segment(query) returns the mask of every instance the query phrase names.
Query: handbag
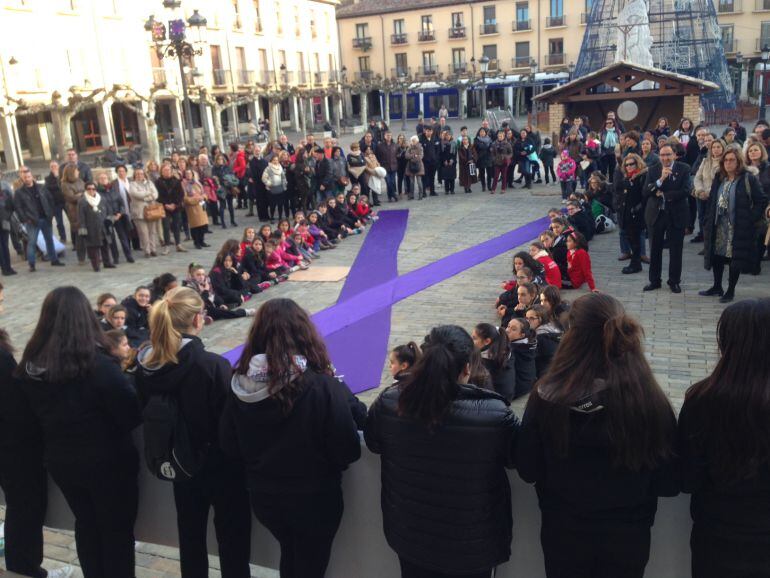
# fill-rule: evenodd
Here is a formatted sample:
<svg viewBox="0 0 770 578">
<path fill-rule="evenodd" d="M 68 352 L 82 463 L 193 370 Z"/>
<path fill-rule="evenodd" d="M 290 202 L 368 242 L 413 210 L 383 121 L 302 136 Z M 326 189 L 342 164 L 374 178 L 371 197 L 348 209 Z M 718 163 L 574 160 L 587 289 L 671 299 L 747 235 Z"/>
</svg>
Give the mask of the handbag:
<svg viewBox="0 0 770 578">
<path fill-rule="evenodd" d="M 143 210 L 143 214 L 144 220 L 149 221 L 157 221 L 162 219 L 166 217 L 165 209 L 161 203 L 153 202 L 146 205 Z"/>
<path fill-rule="evenodd" d="M 476 176 L 477 172 L 477 168 L 475 163 L 472 161 L 468 163 L 468 171 L 470 176 Z"/>
</svg>

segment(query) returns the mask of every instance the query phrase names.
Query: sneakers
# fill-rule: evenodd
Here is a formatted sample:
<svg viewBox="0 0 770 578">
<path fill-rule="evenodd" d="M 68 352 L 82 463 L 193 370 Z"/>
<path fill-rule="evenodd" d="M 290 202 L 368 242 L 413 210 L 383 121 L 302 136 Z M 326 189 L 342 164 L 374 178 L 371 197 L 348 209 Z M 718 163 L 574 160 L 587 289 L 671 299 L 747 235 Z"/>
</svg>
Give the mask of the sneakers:
<svg viewBox="0 0 770 578">
<path fill-rule="evenodd" d="M 258 286 L 261 290 L 265 290 L 269 288 L 274 284 L 269 281 L 264 281 L 266 282 L 259 283 Z"/>
<path fill-rule="evenodd" d="M 176 246 L 176 251 L 179 252 L 183 252 L 181 253 L 187 252 L 187 249 L 185 248 L 180 244 Z"/>
<path fill-rule="evenodd" d="M 246 311 L 246 316 L 250 317 L 254 317 L 256 313 L 256 309 L 252 308 L 244 309 L 245 313 Z"/>
<path fill-rule="evenodd" d="M 59 260 L 56 260 L 51 262 L 51 266 L 58 267 L 64 267 L 65 265 L 64 263 Z"/>
</svg>

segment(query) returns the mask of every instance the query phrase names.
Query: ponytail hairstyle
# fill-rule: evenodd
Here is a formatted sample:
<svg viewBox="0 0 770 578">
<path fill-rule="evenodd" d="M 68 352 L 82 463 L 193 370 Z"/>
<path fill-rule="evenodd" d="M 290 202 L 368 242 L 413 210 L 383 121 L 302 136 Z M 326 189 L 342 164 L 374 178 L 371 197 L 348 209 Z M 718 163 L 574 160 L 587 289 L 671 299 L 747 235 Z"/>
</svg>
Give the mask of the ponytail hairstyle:
<svg viewBox="0 0 770 578">
<path fill-rule="evenodd" d="M 152 280 L 151 293 L 155 301 L 156 300 L 162 298 L 166 292 L 166 288 L 171 284 L 177 282 L 177 277 L 171 273 L 167 272 L 160 275 Z"/>
<path fill-rule="evenodd" d="M 480 351 L 473 349 L 469 363 L 469 378 L 468 382 L 482 389 L 494 391 L 494 387 L 489 370 L 485 367 L 482 361 L 482 357 Z"/>
<path fill-rule="evenodd" d="M 653 469 L 672 456 L 676 421 L 670 402 L 658 384 L 644 355 L 642 344 L 643 330 L 640 324 L 627 314 L 620 302 L 607 294 L 591 293 L 576 299 L 569 312 L 569 326 L 548 369 L 529 398 L 527 410 L 535 412 L 544 439 L 548 440 L 558 455 L 565 457 L 569 450 L 570 426 L 570 408 L 591 392 L 600 390 L 605 408 L 610 451 L 615 465 L 636 472 L 645 469 Z"/>
<path fill-rule="evenodd" d="M 483 340 L 490 339 L 491 343 L 486 349 L 487 355 L 487 359 L 491 361 L 496 369 L 501 369 L 508 360 L 510 356 L 509 342 L 504 327 L 496 327 L 488 323 L 480 323 L 474 329 L 477 335 Z"/>
<path fill-rule="evenodd" d="M 469 363 L 474 349 L 473 341 L 467 331 L 457 325 L 444 325 L 433 328 L 422 345 L 423 355 L 411 369 L 409 376 L 399 386 L 401 390 L 398 407 L 399 415 L 414 419 L 430 427 L 439 424 L 458 393 L 458 379 Z"/>
<path fill-rule="evenodd" d="M 421 358 L 422 353 L 418 345 L 413 341 L 411 341 L 406 344 L 395 347 L 392 352 L 396 359 L 400 363 L 405 363 L 410 368 Z"/>
<path fill-rule="evenodd" d="M 204 307 L 203 301 L 197 292 L 187 287 L 177 287 L 169 292 L 152 306 L 149 316 L 150 338 L 152 349 L 144 362 L 147 367 L 158 368 L 168 364 L 178 364 L 177 354 L 182 340 L 182 332 L 190 328 L 193 324 L 196 315 L 203 315 Z"/>
</svg>

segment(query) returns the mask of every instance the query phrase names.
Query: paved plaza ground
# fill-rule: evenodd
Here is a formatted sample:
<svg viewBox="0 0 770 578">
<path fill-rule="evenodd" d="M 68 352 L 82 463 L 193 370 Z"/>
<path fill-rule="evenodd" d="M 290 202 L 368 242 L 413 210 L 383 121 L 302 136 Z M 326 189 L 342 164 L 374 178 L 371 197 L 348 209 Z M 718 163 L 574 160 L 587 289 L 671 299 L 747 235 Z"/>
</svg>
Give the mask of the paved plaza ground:
<svg viewBox="0 0 770 578">
<path fill-rule="evenodd" d="M 617 232 L 595 237 L 590 252 L 598 288 L 620 299 L 641 321 L 646 331 L 646 348 L 656 376 L 678 411 L 688 386 L 705 376 L 716 362 L 715 325 L 724 306 L 715 299 L 699 297 L 697 291 L 710 286 L 711 273 L 703 270 L 700 246 L 686 241 L 681 295 L 673 295 L 667 288 L 645 294 L 641 290 L 647 280 L 646 274 L 621 275 Z M 544 216 L 548 208 L 559 205 L 558 187 L 535 185 L 532 193 L 518 188 L 501 196 L 483 193 L 443 195 L 421 201 L 386 203 L 380 208 L 410 209 L 408 229 L 399 252 L 399 274 L 404 273 Z M 93 301 L 99 293 L 111 291 L 121 298 L 131 293 L 137 285 L 149 283 L 153 277 L 168 270 L 182 278 L 189 262 L 195 261 L 210 267 L 217 248 L 228 238 L 240 238 L 243 227 L 257 223 L 238 212 L 239 229 L 218 229 L 206 240 L 212 245 L 210 249 L 149 259 L 139 258 L 135 265 L 121 263 L 117 270 L 95 273 L 87 266 L 78 266 L 74 255 L 68 255 L 66 269 L 54 269 L 42 263 L 35 274 L 28 273 L 22 263 L 15 263 L 20 275 L 2 280 L 6 286 L 5 313 L 0 323 L 8 330 L 17 348 L 22 349 L 35 325 L 44 294 L 57 285 L 72 284 L 79 286 Z M 514 247 L 507 252 L 402 301 L 393 307 L 390 347 L 415 339 L 419 342 L 434 325 L 456 323 L 470 330 L 478 321 L 496 321 L 493 303 L 500 291 L 500 282 L 509 278 Z M 344 282 L 330 283 L 285 283 L 251 299 L 249 308 L 275 296 L 294 298 L 312 313 L 334 304 Z M 142 544 L 137 547 L 138 578 L 178 576 L 177 550 Z M 242 343 L 251 319 L 247 319 L 217 322 L 204 330 L 202 337 L 208 349 L 222 353 Z M 53 567 L 76 560 L 73 537 L 69 532 L 47 531 L 46 555 Z M 365 237 L 358 236 L 343 242 L 338 250 L 324 252 L 316 265 L 351 265 Z M 770 265 L 760 277 L 744 276 L 738 285 L 737 298 L 767 296 Z M 381 382 L 359 396 L 369 405 L 380 389 L 391 382 L 384 366 Z M 278 576 L 276 572 L 255 569 L 254 576 Z M 515 412 L 521 417 L 525 400 L 514 403 Z M 573 299 L 580 292 L 565 292 L 565 299 Z M 667 263 L 664 259 L 664 281 Z"/>
</svg>

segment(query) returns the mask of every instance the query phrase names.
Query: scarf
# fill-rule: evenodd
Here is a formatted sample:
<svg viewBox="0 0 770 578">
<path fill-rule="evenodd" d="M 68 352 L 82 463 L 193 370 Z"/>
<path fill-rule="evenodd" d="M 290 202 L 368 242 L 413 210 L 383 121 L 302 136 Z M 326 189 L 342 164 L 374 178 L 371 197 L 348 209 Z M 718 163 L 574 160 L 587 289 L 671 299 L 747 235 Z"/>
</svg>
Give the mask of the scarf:
<svg viewBox="0 0 770 578">
<path fill-rule="evenodd" d="M 614 149 L 618 142 L 617 134 L 614 128 L 606 129 L 606 131 L 604 143 L 604 147 Z"/>
<path fill-rule="evenodd" d="M 91 206 L 94 212 L 99 212 L 99 206 L 101 199 L 100 195 L 97 191 L 93 197 L 87 193 L 84 194 L 84 199 L 85 197 L 87 203 Z"/>
</svg>

